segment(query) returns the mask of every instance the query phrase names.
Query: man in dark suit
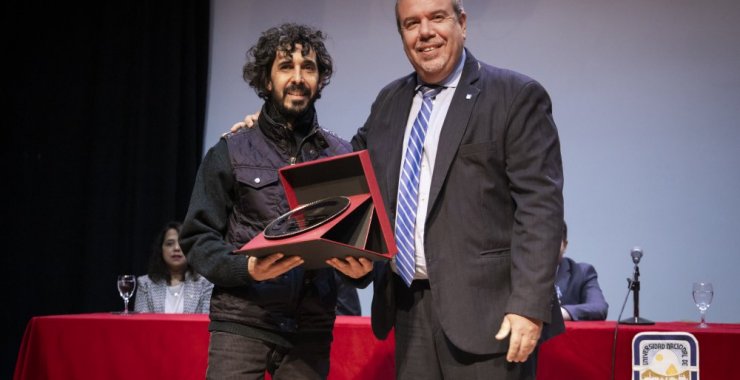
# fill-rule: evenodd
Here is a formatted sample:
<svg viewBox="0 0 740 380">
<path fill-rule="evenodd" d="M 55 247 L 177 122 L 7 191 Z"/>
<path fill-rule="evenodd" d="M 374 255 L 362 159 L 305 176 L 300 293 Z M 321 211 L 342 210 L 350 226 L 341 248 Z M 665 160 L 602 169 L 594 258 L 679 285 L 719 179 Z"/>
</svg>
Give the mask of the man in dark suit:
<svg viewBox="0 0 740 380">
<path fill-rule="evenodd" d="M 567 224 L 563 223 L 563 236 L 560 251 L 560 263 L 558 267 L 556 278 L 556 288 L 562 314 L 564 320 L 606 320 L 608 311 L 608 306 L 598 282 L 598 275 L 592 264 L 575 262 L 572 258 L 564 257 L 568 244 Z"/>
<path fill-rule="evenodd" d="M 372 315 L 373 330 L 382 339 L 395 326 L 397 378 L 403 379 L 533 379 L 535 362 L 532 354 L 541 336 L 558 333 L 564 328 L 553 290 L 563 223 L 562 170 L 558 134 L 552 117 L 550 99 L 541 85 L 529 77 L 480 62 L 464 46 L 467 19 L 460 0 L 397 0 L 396 11 L 397 22 L 406 55 L 416 71 L 387 85 L 377 96 L 367 120 L 352 141 L 355 150 L 368 148 L 386 207 L 396 227 L 413 222 L 405 231 L 395 230 L 400 253 L 391 263 L 375 264 Z M 404 194 L 410 176 L 405 156 L 417 122 L 426 128 L 418 176 L 418 191 L 408 203 Z M 411 245 L 411 277 L 403 281 L 398 274 L 406 265 L 400 254 Z M 422 86 L 430 86 L 433 94 L 430 101 L 417 90 Z M 423 122 L 417 121 L 417 114 L 423 114 Z"/>
</svg>

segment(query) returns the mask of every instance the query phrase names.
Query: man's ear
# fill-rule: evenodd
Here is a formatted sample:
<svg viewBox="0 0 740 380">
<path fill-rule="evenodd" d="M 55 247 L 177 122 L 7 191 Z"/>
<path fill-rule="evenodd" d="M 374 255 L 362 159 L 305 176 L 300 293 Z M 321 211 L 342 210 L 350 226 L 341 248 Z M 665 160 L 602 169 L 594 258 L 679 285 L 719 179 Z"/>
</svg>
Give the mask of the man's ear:
<svg viewBox="0 0 740 380">
<path fill-rule="evenodd" d="M 466 39 L 467 31 L 467 22 L 466 24 L 467 18 L 467 14 L 463 11 L 459 17 L 458 16 L 458 21 L 460 24 L 462 31 L 463 39 L 465 40 Z"/>
<path fill-rule="evenodd" d="M 560 249 L 559 262 L 563 258 L 568 245 L 568 240 L 564 240 L 566 239 L 562 240 L 561 241 L 561 245 Z"/>
<path fill-rule="evenodd" d="M 272 92 L 272 85 L 271 81 L 268 80 L 265 87 L 268 92 Z"/>
</svg>

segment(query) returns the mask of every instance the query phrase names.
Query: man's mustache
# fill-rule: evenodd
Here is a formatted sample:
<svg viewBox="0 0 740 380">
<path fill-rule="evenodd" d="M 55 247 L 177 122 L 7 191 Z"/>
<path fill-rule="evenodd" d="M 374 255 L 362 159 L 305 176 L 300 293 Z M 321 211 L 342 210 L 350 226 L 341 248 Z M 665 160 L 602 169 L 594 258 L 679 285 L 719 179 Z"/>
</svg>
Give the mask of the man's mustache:
<svg viewBox="0 0 740 380">
<path fill-rule="evenodd" d="M 299 83 L 297 84 L 293 84 L 289 86 L 285 89 L 285 93 L 296 93 L 302 96 L 309 96 L 310 94 L 310 89 L 304 84 Z"/>
</svg>

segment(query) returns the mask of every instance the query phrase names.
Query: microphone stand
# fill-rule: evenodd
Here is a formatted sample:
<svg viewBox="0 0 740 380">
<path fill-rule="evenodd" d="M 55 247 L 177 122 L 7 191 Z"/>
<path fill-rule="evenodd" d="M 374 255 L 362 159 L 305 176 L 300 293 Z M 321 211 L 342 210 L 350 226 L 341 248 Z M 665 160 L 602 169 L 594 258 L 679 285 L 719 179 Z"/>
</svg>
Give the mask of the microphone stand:
<svg viewBox="0 0 740 380">
<path fill-rule="evenodd" d="M 639 314 L 639 293 L 640 287 L 639 274 L 639 267 L 637 263 L 635 263 L 633 277 L 633 279 L 627 278 L 628 284 L 628 289 L 633 292 L 633 317 L 624 319 L 619 321 L 618 324 L 639 325 L 652 325 L 656 322 L 640 317 Z"/>
</svg>

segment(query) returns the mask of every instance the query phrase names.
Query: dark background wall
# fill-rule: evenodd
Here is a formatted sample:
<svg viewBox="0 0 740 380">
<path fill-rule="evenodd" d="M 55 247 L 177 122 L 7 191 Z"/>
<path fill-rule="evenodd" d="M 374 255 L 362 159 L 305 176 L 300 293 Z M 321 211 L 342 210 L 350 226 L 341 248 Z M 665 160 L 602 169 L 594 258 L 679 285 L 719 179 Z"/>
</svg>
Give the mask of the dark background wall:
<svg viewBox="0 0 740 380">
<path fill-rule="evenodd" d="M 178 0 L 140 4 L 97 2 L 81 7 L 63 8 L 5 2 L 2 13 L 4 78 L 1 165 L 3 189 L 1 277 L 2 283 L 1 321 L 3 333 L 0 378 L 11 379 L 22 332 L 31 316 L 121 310 L 124 305 L 115 288 L 117 273 L 144 274 L 154 234 L 169 220 L 184 218 L 193 181 L 202 154 L 207 82 L 210 2 Z"/>
</svg>

